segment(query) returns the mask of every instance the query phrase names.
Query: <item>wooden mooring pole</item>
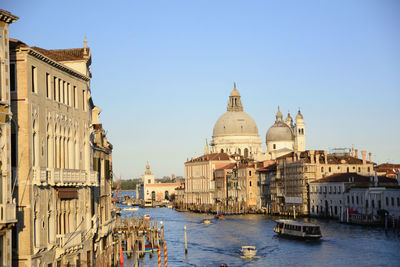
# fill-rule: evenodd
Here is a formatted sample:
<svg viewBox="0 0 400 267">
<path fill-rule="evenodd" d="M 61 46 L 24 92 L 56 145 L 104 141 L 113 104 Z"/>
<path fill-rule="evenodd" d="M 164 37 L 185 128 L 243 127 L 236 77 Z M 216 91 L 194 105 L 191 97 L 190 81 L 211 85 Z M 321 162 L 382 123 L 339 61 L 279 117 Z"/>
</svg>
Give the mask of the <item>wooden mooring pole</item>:
<svg viewBox="0 0 400 267">
<path fill-rule="evenodd" d="M 185 250 L 185 254 L 189 253 L 188 252 L 187 243 L 187 237 L 186 228 L 186 224 L 184 227 L 184 236 Z"/>
</svg>

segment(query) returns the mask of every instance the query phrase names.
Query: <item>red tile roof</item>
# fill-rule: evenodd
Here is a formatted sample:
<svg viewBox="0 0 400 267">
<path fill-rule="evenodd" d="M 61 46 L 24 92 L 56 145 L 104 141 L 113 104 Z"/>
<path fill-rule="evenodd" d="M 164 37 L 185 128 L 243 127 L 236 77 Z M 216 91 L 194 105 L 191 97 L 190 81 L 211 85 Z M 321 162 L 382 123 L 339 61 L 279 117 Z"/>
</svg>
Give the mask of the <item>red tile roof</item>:
<svg viewBox="0 0 400 267">
<path fill-rule="evenodd" d="M 324 178 L 312 181 L 311 183 L 317 183 L 338 182 L 349 182 L 351 178 L 353 183 L 368 183 L 371 181 L 371 177 L 373 178 L 373 176 L 367 176 L 360 175 L 356 173 L 336 173 L 338 174 L 333 174 Z M 380 183 L 397 184 L 397 180 L 395 179 L 387 178 L 383 176 L 379 176 L 378 178 L 378 182 Z"/>
<path fill-rule="evenodd" d="M 215 153 L 203 155 L 199 157 L 192 159 L 186 162 L 199 162 L 203 161 L 220 160 L 229 160 L 230 158 L 230 156 L 228 154 L 224 153 L 220 152 L 222 153 Z"/>
<path fill-rule="evenodd" d="M 215 170 L 218 171 L 218 170 L 233 169 L 236 165 L 236 163 L 230 163 L 226 165 Z"/>
<path fill-rule="evenodd" d="M 34 46 L 33 49 L 42 54 L 56 61 L 63 62 L 61 61 L 65 61 L 84 60 L 90 53 L 90 51 L 88 47 L 86 53 L 85 55 L 84 48 L 64 49 L 49 50 Z"/>
</svg>

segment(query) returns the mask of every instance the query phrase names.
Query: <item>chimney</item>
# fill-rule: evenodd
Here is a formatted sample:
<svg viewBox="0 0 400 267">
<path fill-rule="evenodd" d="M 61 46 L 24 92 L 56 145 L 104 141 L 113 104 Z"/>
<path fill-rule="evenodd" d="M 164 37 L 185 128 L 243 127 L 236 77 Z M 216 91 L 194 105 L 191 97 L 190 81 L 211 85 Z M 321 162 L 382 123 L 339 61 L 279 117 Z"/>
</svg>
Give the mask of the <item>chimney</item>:
<svg viewBox="0 0 400 267">
<path fill-rule="evenodd" d="M 372 162 L 372 154 L 373 153 L 369 152 L 369 161 Z"/>
<path fill-rule="evenodd" d="M 324 154 L 325 164 L 328 164 L 328 153 L 325 149 Z"/>
<path fill-rule="evenodd" d="M 357 158 L 358 158 L 358 149 L 355 149 L 355 153 L 354 157 Z"/>
<path fill-rule="evenodd" d="M 366 162 L 366 156 L 367 152 L 364 150 L 362 151 L 361 151 L 363 163 L 365 166 Z"/>
<path fill-rule="evenodd" d="M 296 152 L 296 160 L 299 161 L 300 159 L 301 152 Z"/>
<path fill-rule="evenodd" d="M 354 157 L 354 148 L 352 147 L 350 152 L 350 156 Z"/>
<path fill-rule="evenodd" d="M 310 154 L 311 164 L 314 164 L 314 155 L 315 151 L 314 150 L 310 150 L 309 152 Z"/>
<path fill-rule="evenodd" d="M 316 156 L 316 164 L 319 165 L 320 161 L 319 162 L 320 155 L 317 151 Z"/>
<path fill-rule="evenodd" d="M 397 172 L 397 178 L 398 184 L 400 187 L 400 171 Z"/>
</svg>

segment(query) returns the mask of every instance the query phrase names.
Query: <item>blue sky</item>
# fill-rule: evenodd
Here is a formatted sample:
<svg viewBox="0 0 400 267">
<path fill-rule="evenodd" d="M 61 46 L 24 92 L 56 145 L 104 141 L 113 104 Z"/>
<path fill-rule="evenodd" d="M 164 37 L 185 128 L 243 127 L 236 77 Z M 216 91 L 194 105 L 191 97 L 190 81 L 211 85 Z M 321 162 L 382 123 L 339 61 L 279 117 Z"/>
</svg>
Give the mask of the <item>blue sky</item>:
<svg viewBox="0 0 400 267">
<path fill-rule="evenodd" d="M 337 147 L 352 147 L 372 152 L 374 162 L 400 162 L 400 104 L 400 0 L 325 1 L 84 1 L 6 1 L 0 6 L 21 18 L 10 27 L 10 35 L 30 45 L 49 49 L 82 47 L 85 34 L 92 52 L 92 96 L 96 105 L 102 109 L 101 121 L 108 132 L 108 137 L 114 146 L 113 161 L 114 172 L 126 178 L 137 177 L 143 172 L 147 159 L 157 177 L 174 174 L 183 175 L 185 158 L 203 153 L 205 139 L 210 140 L 214 123 L 225 112 L 229 94 L 235 80 L 241 96 L 245 111 L 255 119 L 265 147 L 265 134 L 274 121 L 278 104 L 285 115 L 289 111 L 294 114 L 301 108 L 306 123 L 307 149 L 331 149 Z"/>
</svg>

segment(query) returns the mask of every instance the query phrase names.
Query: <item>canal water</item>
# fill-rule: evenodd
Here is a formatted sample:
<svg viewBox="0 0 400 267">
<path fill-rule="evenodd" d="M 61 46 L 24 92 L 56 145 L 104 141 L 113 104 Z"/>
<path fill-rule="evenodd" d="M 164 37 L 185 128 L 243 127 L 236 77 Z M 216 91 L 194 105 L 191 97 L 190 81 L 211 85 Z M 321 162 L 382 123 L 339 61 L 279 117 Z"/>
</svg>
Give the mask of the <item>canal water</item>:
<svg viewBox="0 0 400 267">
<path fill-rule="evenodd" d="M 383 229 L 363 227 L 343 224 L 333 221 L 311 219 L 307 221 L 320 224 L 323 237 L 321 241 L 303 241 L 280 238 L 273 233 L 274 222 L 272 217 L 261 215 L 243 215 L 227 216 L 225 220 L 218 220 L 212 219 L 210 225 L 201 224 L 204 218 L 210 218 L 214 216 L 196 213 L 180 212 L 166 208 L 153 208 L 151 209 L 140 209 L 134 214 L 138 216 L 145 214 L 151 215 L 151 220 L 162 221 L 165 227 L 165 240 L 167 244 L 169 266 L 220 266 L 222 262 L 230 266 L 400 266 L 400 237 L 392 232 L 385 233 Z M 251 260 L 241 259 L 240 249 L 242 245 L 254 245 L 258 248 L 257 257 Z M 155 252 L 152 257 L 148 254 L 140 262 L 141 266 L 157 266 L 158 256 Z M 184 254 L 184 226 L 187 226 L 188 246 L 188 255 Z M 132 259 L 125 259 L 125 266 L 133 266 Z M 130 215 L 133 213 L 124 211 L 121 215 Z"/>
</svg>

